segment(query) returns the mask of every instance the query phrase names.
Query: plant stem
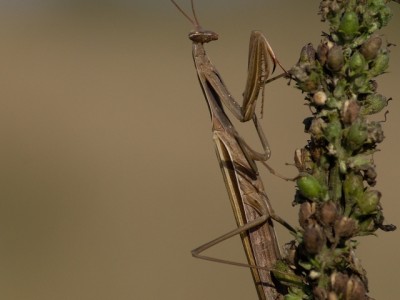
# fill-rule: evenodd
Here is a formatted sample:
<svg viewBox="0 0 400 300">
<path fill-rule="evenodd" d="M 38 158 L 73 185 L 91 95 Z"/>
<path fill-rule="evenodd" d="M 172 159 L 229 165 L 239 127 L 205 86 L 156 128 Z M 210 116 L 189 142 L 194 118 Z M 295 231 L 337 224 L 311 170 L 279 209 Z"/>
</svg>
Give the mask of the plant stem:
<svg viewBox="0 0 400 300">
<path fill-rule="evenodd" d="M 299 61 L 290 71 L 298 89 L 303 92 L 313 114 L 304 121 L 305 129 L 310 135 L 310 140 L 305 147 L 297 151 L 296 165 L 300 173 L 297 183 L 298 188 L 294 202 L 300 206 L 299 221 L 301 228 L 298 232 L 294 241 L 286 247 L 286 258 L 276 266 L 274 274 L 279 282 L 289 287 L 285 300 L 304 299 L 333 299 L 354 300 L 369 299 L 366 273 L 355 255 L 357 243 L 354 238 L 358 236 L 373 235 L 379 229 L 386 231 L 396 230 L 394 225 L 385 225 L 381 202 L 381 193 L 371 188 L 376 184 L 376 174 L 373 154 L 378 150 L 377 146 L 384 138 L 381 122 L 371 121 L 368 117 L 381 111 L 387 106 L 389 99 L 377 92 L 376 77 L 384 73 L 388 67 L 389 57 L 389 45 L 385 45 L 381 36 L 375 32 L 387 24 L 391 16 L 391 11 L 386 0 L 321 0 L 319 13 L 324 21 L 328 21 L 330 25 L 329 33 L 324 34 L 323 38 L 316 50 L 309 44 L 303 47 Z"/>
</svg>

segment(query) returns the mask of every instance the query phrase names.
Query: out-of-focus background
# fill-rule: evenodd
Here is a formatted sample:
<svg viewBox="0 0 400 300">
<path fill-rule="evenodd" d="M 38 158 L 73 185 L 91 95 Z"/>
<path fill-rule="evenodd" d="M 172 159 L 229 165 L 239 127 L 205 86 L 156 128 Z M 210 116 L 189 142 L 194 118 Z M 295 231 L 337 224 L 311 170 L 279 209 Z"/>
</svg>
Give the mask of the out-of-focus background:
<svg viewBox="0 0 400 300">
<path fill-rule="evenodd" d="M 191 26 L 169 1 L 1 0 L 0 8 L 0 298 L 9 300 L 138 299 L 257 299 L 249 270 L 197 260 L 190 256 L 191 249 L 234 228 L 233 216 L 213 148 L 208 111 L 198 84 L 191 58 L 191 42 L 186 38 Z M 281 62 L 288 68 L 296 62 L 301 47 L 309 42 L 317 44 L 326 25 L 320 23 L 317 14 L 319 1 L 260 0 L 196 1 L 198 17 L 204 26 L 219 33 L 221 40 L 206 46 L 210 56 L 219 69 L 231 91 L 240 100 L 245 81 L 249 33 L 255 28 L 264 31 Z M 272 149 L 271 167 L 288 176 L 296 175 L 295 169 L 284 164 L 293 161 L 293 151 L 307 143 L 301 120 L 309 114 L 301 94 L 283 80 L 267 86 L 263 124 Z M 383 193 L 383 205 L 387 221 L 399 225 L 398 189 L 400 105 L 400 48 L 393 47 L 389 73 L 379 78 L 379 91 L 395 99 L 390 103 L 388 120 L 384 125 L 386 138 L 375 158 L 379 175 L 378 187 Z M 378 237 L 362 238 L 358 253 L 369 273 L 371 296 L 377 299 L 395 299 L 391 294 L 400 276 L 399 235 L 399 231 L 392 233 L 378 232 Z M 291 208 L 295 188 L 293 183 L 287 183 L 261 170 L 266 188 L 275 210 L 293 224 L 297 224 L 297 208 Z M 210 254 L 232 260 L 244 260 L 239 239 L 235 238 L 211 250 Z M 400 5 L 392 4 L 394 17 L 384 32 L 390 42 L 400 44 Z M 254 143 L 255 139 L 252 126 L 239 126 L 240 133 Z M 281 244 L 291 239 L 284 229 L 278 228 Z M 188 11 L 190 1 L 183 0 L 179 3 Z"/>
</svg>

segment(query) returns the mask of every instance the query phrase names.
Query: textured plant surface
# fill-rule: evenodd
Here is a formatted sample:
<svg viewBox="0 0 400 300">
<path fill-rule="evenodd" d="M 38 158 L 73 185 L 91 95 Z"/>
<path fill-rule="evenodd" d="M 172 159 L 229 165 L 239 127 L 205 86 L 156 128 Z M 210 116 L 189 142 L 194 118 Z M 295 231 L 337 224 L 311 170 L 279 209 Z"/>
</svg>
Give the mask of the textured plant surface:
<svg viewBox="0 0 400 300">
<path fill-rule="evenodd" d="M 284 299 L 337 299 L 350 300 L 369 299 L 366 273 L 355 255 L 357 244 L 354 238 L 358 236 L 373 235 L 378 230 L 391 231 L 395 229 L 395 225 L 385 225 L 381 202 L 381 193 L 373 188 L 376 183 L 377 176 L 372 155 L 378 150 L 377 146 L 384 138 L 381 122 L 369 120 L 369 116 L 380 112 L 387 106 L 390 99 L 379 93 L 375 78 L 387 71 L 389 59 L 389 45 L 377 31 L 388 23 L 392 13 L 385 0 L 322 0 L 320 6 L 322 21 L 329 21 L 329 33 L 324 33 L 323 38 L 316 51 L 310 43 L 302 49 L 298 64 L 292 68 L 290 72 L 298 87 L 304 94 L 312 115 L 304 121 L 306 132 L 311 135 L 307 146 L 296 151 L 295 162 L 300 173 L 297 182 L 298 190 L 294 202 L 300 206 L 299 221 L 301 228 L 295 235 L 295 240 L 286 246 L 286 257 L 278 264 L 274 274 L 278 281 L 289 288 Z"/>
</svg>

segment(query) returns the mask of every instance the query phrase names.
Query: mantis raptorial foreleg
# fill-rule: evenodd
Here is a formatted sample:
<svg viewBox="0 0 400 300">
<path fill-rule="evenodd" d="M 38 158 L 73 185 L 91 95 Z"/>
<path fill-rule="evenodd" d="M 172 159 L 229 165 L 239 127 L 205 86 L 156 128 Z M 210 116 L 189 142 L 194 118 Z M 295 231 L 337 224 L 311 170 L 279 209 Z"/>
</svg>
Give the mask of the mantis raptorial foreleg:
<svg viewBox="0 0 400 300">
<path fill-rule="evenodd" d="M 193 20 L 172 0 L 171 1 L 195 27 L 193 31 L 189 33 L 189 37 L 192 41 L 192 53 L 199 81 L 209 108 L 212 124 L 212 130 L 218 159 L 238 227 L 231 231 L 193 250 L 192 255 L 201 258 L 241 266 L 251 267 L 252 274 L 260 299 L 276 299 L 278 294 L 272 281 L 270 271 L 280 257 L 280 251 L 271 219 L 278 220 L 292 231 L 296 231 L 292 227 L 275 215 L 270 205 L 257 171 L 255 160 L 266 161 L 270 156 L 270 149 L 266 138 L 255 114 L 256 101 L 260 91 L 268 80 L 270 72 L 275 69 L 276 64 L 280 65 L 271 47 L 262 33 L 258 31 L 253 31 L 250 38 L 248 65 L 248 76 L 242 106 L 237 103 L 228 90 L 215 66 L 209 61 L 203 44 L 218 39 L 218 35 L 214 32 L 202 29 L 195 14 L 192 0 Z M 237 234 L 240 234 L 249 264 L 243 264 L 205 256 L 200 254 L 205 250 Z M 226 106 L 239 121 L 246 122 L 252 119 L 261 142 L 263 154 L 253 150 L 239 135 L 225 113 L 222 104 Z M 271 71 L 271 62 L 273 66 Z"/>
<path fill-rule="evenodd" d="M 219 39 L 216 33 L 202 29 L 197 19 L 193 6 L 193 0 L 192 0 L 193 20 L 178 6 L 174 0 L 172 2 L 196 28 L 189 34 L 189 38 L 193 41 L 193 53 L 197 71 L 204 76 L 210 88 L 239 121 L 246 122 L 252 119 L 254 123 L 263 148 L 263 154 L 253 150 L 239 138 L 239 143 L 248 150 L 246 154 L 250 156 L 249 163 L 256 172 L 257 168 L 253 160 L 267 160 L 270 156 L 270 148 L 266 137 L 261 128 L 255 115 L 256 103 L 260 90 L 263 90 L 265 84 L 280 77 L 287 76 L 287 73 L 278 60 L 272 48 L 263 34 L 259 31 L 252 31 L 249 44 L 248 69 L 248 75 L 244 92 L 242 106 L 239 105 L 227 88 L 223 81 L 221 76 L 214 66 L 208 59 L 202 44 Z M 284 73 L 273 78 L 269 79 L 270 74 L 275 68 L 277 64 L 283 69 Z M 203 61 L 196 62 L 196 58 Z M 273 65 L 271 71 L 271 61 Z"/>
</svg>

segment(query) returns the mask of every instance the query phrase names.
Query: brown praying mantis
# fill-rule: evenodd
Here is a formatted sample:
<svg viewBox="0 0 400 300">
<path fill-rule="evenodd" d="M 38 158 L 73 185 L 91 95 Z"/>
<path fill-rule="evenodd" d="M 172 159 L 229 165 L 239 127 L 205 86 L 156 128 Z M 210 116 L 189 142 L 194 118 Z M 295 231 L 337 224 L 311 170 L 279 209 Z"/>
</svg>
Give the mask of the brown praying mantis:
<svg viewBox="0 0 400 300">
<path fill-rule="evenodd" d="M 274 78 L 267 80 L 271 71 L 270 60 L 273 64 L 273 71 L 277 63 L 284 71 L 267 40 L 261 32 L 255 31 L 251 32 L 248 62 L 248 76 L 241 106 L 236 102 L 228 90 L 215 66 L 211 63 L 204 48 L 204 44 L 218 39 L 218 35 L 214 32 L 205 30 L 200 26 L 191 0 L 193 19 L 188 16 L 178 5 L 175 1 L 170 0 L 178 9 L 194 26 L 194 30 L 189 33 L 189 38 L 192 42 L 192 53 L 200 85 L 203 91 L 211 116 L 213 139 L 215 143 L 217 156 L 231 203 L 238 228 L 227 233 L 193 250 L 192 255 L 198 258 L 240 266 L 250 267 L 259 298 L 269 300 L 277 299 L 278 293 L 272 281 L 270 271 L 281 257 L 272 219 L 277 221 L 294 232 L 294 229 L 274 213 L 264 190 L 263 184 L 259 176 L 255 161 L 265 162 L 270 156 L 270 148 L 255 113 L 256 103 L 260 91 L 266 83 L 276 78 L 285 76 L 286 72 Z M 248 264 L 234 262 L 202 255 L 203 251 L 225 240 L 239 234 L 241 238 L 247 258 Z M 226 106 L 236 118 L 242 122 L 253 121 L 264 151 L 260 153 L 252 149 L 239 135 L 226 114 L 222 105 Z"/>
</svg>

